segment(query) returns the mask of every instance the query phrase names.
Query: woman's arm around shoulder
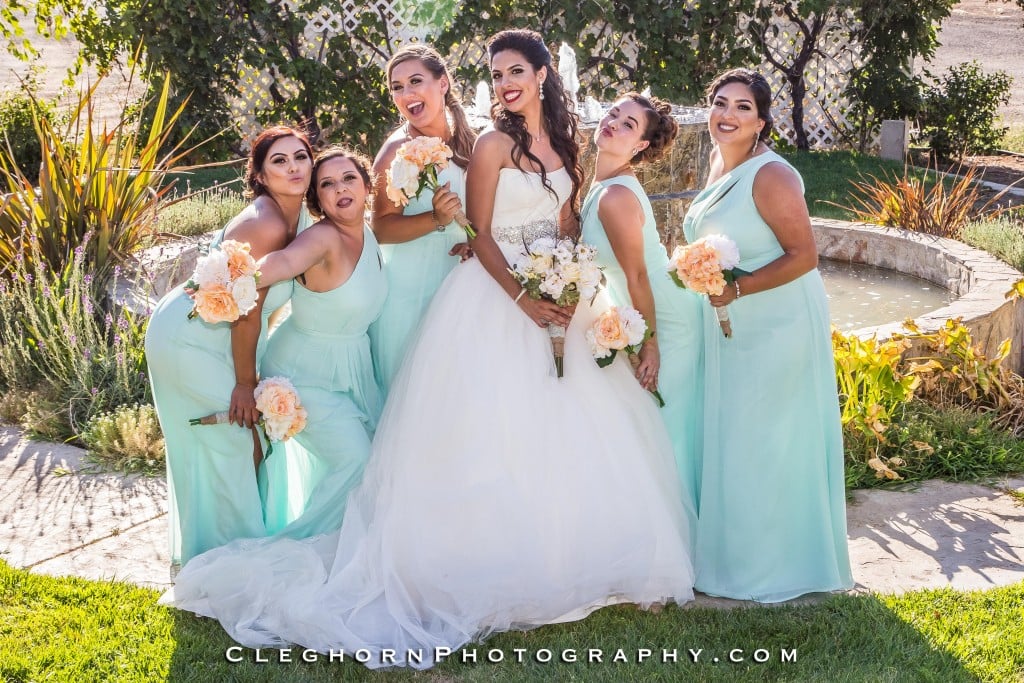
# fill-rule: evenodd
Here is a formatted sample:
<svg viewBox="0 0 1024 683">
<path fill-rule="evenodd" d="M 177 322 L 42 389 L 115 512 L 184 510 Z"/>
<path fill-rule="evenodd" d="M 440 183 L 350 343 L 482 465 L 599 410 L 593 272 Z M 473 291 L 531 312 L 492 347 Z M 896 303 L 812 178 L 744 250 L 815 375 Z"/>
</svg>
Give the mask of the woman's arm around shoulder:
<svg viewBox="0 0 1024 683">
<path fill-rule="evenodd" d="M 260 274 L 259 287 L 264 288 L 285 280 L 296 277 L 316 265 L 324 263 L 330 258 L 332 245 L 336 243 L 334 227 L 327 220 L 322 220 L 303 231 L 285 248 L 266 255 L 258 263 Z"/>
</svg>

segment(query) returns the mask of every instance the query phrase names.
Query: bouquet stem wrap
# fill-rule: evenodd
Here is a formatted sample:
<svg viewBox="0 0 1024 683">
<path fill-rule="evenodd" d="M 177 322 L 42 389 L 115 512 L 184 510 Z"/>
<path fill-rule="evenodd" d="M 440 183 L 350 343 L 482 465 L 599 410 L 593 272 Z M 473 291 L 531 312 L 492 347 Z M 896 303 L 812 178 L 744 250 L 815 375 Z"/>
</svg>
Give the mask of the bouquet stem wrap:
<svg viewBox="0 0 1024 683">
<path fill-rule="evenodd" d="M 228 423 L 229 419 L 229 415 L 228 411 L 222 411 L 199 418 L 195 418 L 189 419 L 190 426 L 209 425 L 215 425 Z"/>
<path fill-rule="evenodd" d="M 548 325 L 547 329 L 551 342 L 557 377 L 562 378 L 564 370 L 564 354 L 566 327 L 558 325 Z"/>
<path fill-rule="evenodd" d="M 731 338 L 732 334 L 731 324 L 727 309 L 727 306 L 722 306 L 718 307 L 714 307 L 715 312 L 723 334 L 725 338 Z"/>
</svg>

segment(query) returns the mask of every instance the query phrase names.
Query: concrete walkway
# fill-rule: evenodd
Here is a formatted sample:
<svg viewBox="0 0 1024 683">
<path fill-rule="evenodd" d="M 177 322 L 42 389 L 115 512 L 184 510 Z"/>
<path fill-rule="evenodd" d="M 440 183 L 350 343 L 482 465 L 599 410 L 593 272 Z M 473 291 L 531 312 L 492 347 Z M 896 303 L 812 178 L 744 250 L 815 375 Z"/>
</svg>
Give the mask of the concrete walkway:
<svg viewBox="0 0 1024 683">
<path fill-rule="evenodd" d="M 90 472 L 82 450 L 66 445 L 27 441 L 16 428 L 0 427 L 0 558 L 13 566 L 51 575 L 72 575 L 93 579 L 114 579 L 160 589 L 169 587 L 166 519 L 166 485 L 163 479 Z M 1001 481 L 996 488 L 973 484 L 956 484 L 934 481 L 903 491 L 857 491 L 848 509 L 848 534 L 857 592 L 894 592 L 950 586 L 965 590 L 1007 585 L 1024 580 L 1024 506 L 1000 489 L 1024 490 L 1024 477 Z M 730 606 L 738 602 L 701 597 L 696 604 Z"/>
</svg>

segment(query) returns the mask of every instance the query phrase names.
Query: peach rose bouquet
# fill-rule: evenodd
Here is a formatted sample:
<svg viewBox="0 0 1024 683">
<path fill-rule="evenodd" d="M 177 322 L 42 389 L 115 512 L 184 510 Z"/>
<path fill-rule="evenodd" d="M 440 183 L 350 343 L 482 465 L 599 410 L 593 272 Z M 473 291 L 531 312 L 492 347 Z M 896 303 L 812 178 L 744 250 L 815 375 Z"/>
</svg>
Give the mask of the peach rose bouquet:
<svg viewBox="0 0 1024 683">
<path fill-rule="evenodd" d="M 596 249 L 587 244 L 564 238 L 559 240 L 549 237 L 543 237 L 533 241 L 515 261 L 509 271 L 532 299 L 546 299 L 560 306 L 574 306 L 583 298 L 593 300 L 604 281 L 603 271 L 595 264 Z M 548 325 L 548 331 L 551 338 L 557 376 L 563 377 L 565 328 L 558 325 Z"/>
<path fill-rule="evenodd" d="M 738 276 L 750 274 L 736 267 L 740 260 L 738 247 L 732 239 L 720 234 L 708 235 L 689 244 L 676 247 L 670 260 L 669 267 L 672 278 L 680 287 L 690 289 L 701 294 L 720 295 L 728 284 L 732 284 Z M 733 335 L 726 306 L 714 308 L 724 336 L 728 338 Z"/>
<path fill-rule="evenodd" d="M 188 315 L 188 320 L 198 316 L 208 323 L 233 322 L 256 307 L 258 294 L 256 282 L 259 274 L 248 243 L 226 240 L 216 249 L 198 259 L 194 272 L 183 288 L 194 301 L 194 306 Z"/>
<path fill-rule="evenodd" d="M 640 363 L 639 352 L 644 342 L 651 338 L 652 334 L 642 314 L 634 308 L 620 307 L 613 307 L 597 318 L 585 335 L 598 366 L 604 368 L 611 364 L 619 351 L 625 352 L 635 373 Z M 658 402 L 659 406 L 664 407 L 664 401 L 658 390 L 652 390 L 652 394 Z"/>
<path fill-rule="evenodd" d="M 266 457 L 271 455 L 273 448 L 273 442 L 287 440 L 305 428 L 307 420 L 307 412 L 301 404 L 297 391 L 286 377 L 270 377 L 260 381 L 254 391 L 257 410 L 262 414 L 259 423 L 265 436 L 270 443 Z M 205 417 L 189 419 L 189 424 L 193 426 L 223 424 L 228 422 L 228 411 L 222 411 Z"/>
<path fill-rule="evenodd" d="M 399 147 L 393 160 L 386 172 L 386 192 L 389 199 L 397 206 L 406 206 L 412 198 L 418 197 L 424 188 L 435 191 L 439 185 L 437 178 L 438 172 L 446 168 L 453 154 L 450 148 L 441 138 L 436 137 L 418 136 L 404 143 Z M 464 229 L 469 238 L 475 238 L 476 234 L 464 212 L 460 210 L 453 219 Z"/>
</svg>

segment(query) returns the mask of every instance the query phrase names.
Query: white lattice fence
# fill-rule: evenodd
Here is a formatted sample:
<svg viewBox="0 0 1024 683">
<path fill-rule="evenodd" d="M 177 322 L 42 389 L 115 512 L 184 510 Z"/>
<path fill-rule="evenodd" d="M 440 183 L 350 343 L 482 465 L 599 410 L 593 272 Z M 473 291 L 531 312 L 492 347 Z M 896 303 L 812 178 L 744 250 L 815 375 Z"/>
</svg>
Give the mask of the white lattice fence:
<svg viewBox="0 0 1024 683">
<path fill-rule="evenodd" d="M 840 131 L 853 129 L 847 115 L 852 105 L 842 94 L 848 82 L 848 73 L 860 64 L 858 47 L 850 42 L 849 35 L 856 21 L 851 12 L 832 20 L 819 40 L 819 53 L 810 61 L 805 72 L 804 129 L 813 148 L 826 149 L 844 146 L 844 138 Z M 242 63 L 239 68 L 239 97 L 232 103 L 232 112 L 245 133 L 259 128 L 256 113 L 272 105 L 268 90 L 273 83 L 282 93 L 298 93 L 298 85 L 282 78 L 272 69 L 258 70 Z M 306 17 L 306 25 L 300 46 L 305 56 L 315 56 L 320 53 L 324 40 L 344 32 L 349 33 L 358 26 L 361 13 L 368 9 L 365 3 L 345 0 L 335 5 L 323 7 Z M 415 6 L 408 0 L 375 0 L 369 7 L 386 17 L 393 43 L 424 40 L 430 28 L 415 25 L 410 19 Z M 792 103 L 785 75 L 766 62 L 760 68 L 768 79 L 776 95 L 773 111 L 778 132 L 791 141 L 796 140 L 792 118 Z M 797 27 L 782 16 L 772 20 L 778 30 L 771 40 L 769 50 L 785 63 L 799 47 L 800 35 Z M 450 66 L 485 63 L 485 37 L 479 37 L 456 47 L 449 56 Z M 368 49 L 361 49 L 368 79 L 377 77 L 385 59 Z M 580 73 L 581 82 L 597 82 L 600 88 L 608 85 L 608 79 L 594 69 Z M 616 46 L 631 45 L 633 55 L 638 49 L 633 34 L 615 36 Z M 474 91 L 471 84 L 462 84 L 464 97 L 470 99 Z M 641 88 L 648 84 L 631 84 L 619 73 L 624 86 Z M 293 11 L 297 11 L 296 0 L 283 0 Z M 877 130 L 871 139 L 871 147 L 878 144 Z M 686 0 L 688 5 L 697 6 L 701 0 Z M 587 62 L 581 55 L 577 58 L 581 64 Z M 745 29 L 748 22 L 741 20 L 741 27 Z"/>
<path fill-rule="evenodd" d="M 852 104 L 843 94 L 849 82 L 849 74 L 861 64 L 859 45 L 852 43 L 849 36 L 857 26 L 857 20 L 851 11 L 829 21 L 818 40 L 819 51 L 809 62 L 804 73 L 806 92 L 804 97 L 803 126 L 811 148 L 828 149 L 846 146 L 847 142 L 842 133 L 852 131 L 854 126 L 850 119 Z M 791 142 L 795 142 L 796 137 L 792 114 L 792 97 L 785 73 L 766 61 L 760 67 L 776 94 L 773 109 L 776 131 Z M 797 26 L 783 17 L 776 16 L 772 22 L 778 30 L 768 45 L 768 50 L 785 64 L 799 48 L 802 37 Z M 868 147 L 877 147 L 880 135 L 876 129 L 871 136 Z M 741 19 L 741 27 L 746 29 L 750 19 Z"/>
</svg>

